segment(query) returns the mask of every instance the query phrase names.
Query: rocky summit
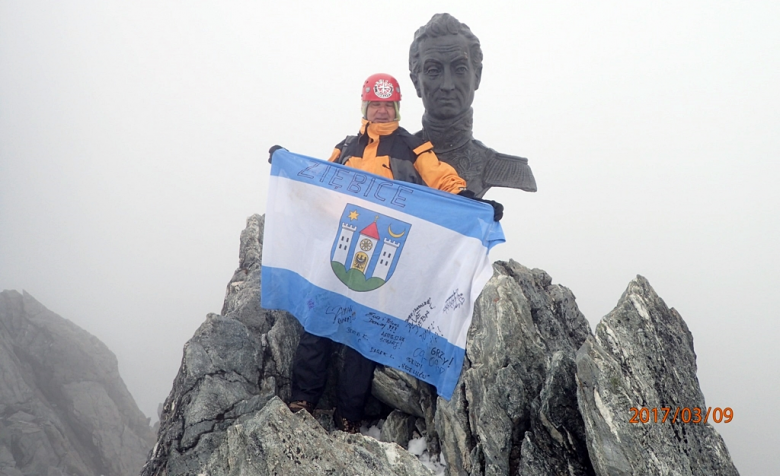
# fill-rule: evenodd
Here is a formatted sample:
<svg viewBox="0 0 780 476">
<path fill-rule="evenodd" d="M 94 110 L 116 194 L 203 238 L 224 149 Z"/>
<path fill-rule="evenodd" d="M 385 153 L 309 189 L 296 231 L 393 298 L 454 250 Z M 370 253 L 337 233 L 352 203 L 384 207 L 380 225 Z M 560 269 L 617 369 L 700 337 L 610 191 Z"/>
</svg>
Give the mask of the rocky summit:
<svg viewBox="0 0 780 476">
<path fill-rule="evenodd" d="M 722 439 L 712 425 L 703 423 L 706 418 L 713 419 L 716 415 L 707 415 L 707 407 L 698 383 L 693 338 L 681 316 L 658 297 L 646 279 L 640 276 L 631 282 L 615 308 L 597 324 L 595 336 L 591 336 L 579 350 L 577 356 L 578 402 L 586 425 L 590 458 L 598 474 L 621 475 L 648 474 L 657 475 L 738 475 Z"/>
<path fill-rule="evenodd" d="M 50 311 L 25 292 L 3 291 L 0 295 L 0 476 L 50 476 L 58 475 L 81 476 L 129 476 L 138 474 L 154 441 L 152 430 L 119 376 L 116 357 L 102 342 L 74 324 Z"/>
<path fill-rule="evenodd" d="M 446 475 L 726 475 L 737 474 L 722 439 L 710 424 L 667 422 L 630 423 L 631 407 L 706 407 L 698 384 L 692 337 L 681 317 L 658 297 L 643 277 L 632 281 L 616 308 L 598 325 L 594 336 L 570 289 L 555 284 L 543 270 L 527 268 L 513 261 L 494 263 L 494 274 L 477 301 L 466 349 L 466 358 L 456 390 L 450 401 L 437 397 L 433 387 L 394 369 L 378 367 L 373 378 L 372 397 L 366 407 L 366 424 L 383 422 L 378 439 L 364 434 L 349 435 L 332 428 L 333 388 L 328 388 L 313 417 L 305 412 L 291 413 L 283 403 L 289 398 L 292 361 L 302 329 L 296 319 L 284 312 L 263 310 L 260 301 L 263 216 L 251 216 L 241 236 L 239 266 L 228 285 L 221 315 L 210 314 L 185 346 L 181 367 L 164 407 L 157 441 L 141 474 L 148 476 L 210 475 L 407 475 L 432 474 L 429 464 L 411 455 L 412 443 L 424 440 L 428 459 L 444 462 Z M 340 346 L 334 346 L 330 382 L 339 372 Z"/>
</svg>

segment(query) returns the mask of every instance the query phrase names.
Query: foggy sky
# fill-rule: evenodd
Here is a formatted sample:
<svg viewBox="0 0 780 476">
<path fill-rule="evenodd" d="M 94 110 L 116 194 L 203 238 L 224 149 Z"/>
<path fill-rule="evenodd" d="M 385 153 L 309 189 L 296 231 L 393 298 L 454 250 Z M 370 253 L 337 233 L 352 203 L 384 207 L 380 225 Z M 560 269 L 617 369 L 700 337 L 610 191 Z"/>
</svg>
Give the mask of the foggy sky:
<svg viewBox="0 0 780 476">
<path fill-rule="evenodd" d="M 780 364 L 778 311 L 770 294 L 780 289 L 780 191 L 780 27 L 780 6 L 775 2 L 654 2 L 642 5 L 623 2 L 460 2 L 200 2 L 0 1 L 0 289 L 26 290 L 49 308 L 100 338 L 117 356 L 122 377 L 141 408 L 154 422 L 157 405 L 166 398 L 181 360 L 182 348 L 209 312 L 220 312 L 226 285 L 238 263 L 239 236 L 248 216 L 266 210 L 267 149 L 275 143 L 306 155 L 327 158 L 334 145 L 360 126 L 359 88 L 369 74 L 387 71 L 402 82 L 401 125 L 418 131 L 423 107 L 408 78 L 407 54 L 414 31 L 437 12 L 447 11 L 469 25 L 480 40 L 485 54 L 482 81 L 475 100 L 474 136 L 498 151 L 528 157 L 538 182 L 538 193 L 493 188 L 486 197 L 505 204 L 503 224 L 508 242 L 492 250 L 491 257 L 545 269 L 556 282 L 571 288 L 592 327 L 614 307 L 632 277 L 643 274 L 666 303 L 680 312 L 694 336 L 699 380 L 708 406 L 733 408 L 733 422 L 717 425 L 741 474 L 770 474 L 779 424 Z"/>
</svg>

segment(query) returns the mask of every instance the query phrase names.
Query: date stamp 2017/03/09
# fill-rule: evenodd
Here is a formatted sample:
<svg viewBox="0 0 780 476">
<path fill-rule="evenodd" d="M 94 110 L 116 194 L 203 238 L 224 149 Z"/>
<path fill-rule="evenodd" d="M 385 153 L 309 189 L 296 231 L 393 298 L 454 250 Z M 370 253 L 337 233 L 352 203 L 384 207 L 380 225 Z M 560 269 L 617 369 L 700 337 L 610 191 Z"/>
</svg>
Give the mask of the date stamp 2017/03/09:
<svg viewBox="0 0 780 476">
<path fill-rule="evenodd" d="M 705 414 L 705 409 L 696 407 L 691 408 L 687 407 L 678 407 L 674 409 L 669 407 L 655 408 L 643 408 L 631 407 L 630 411 L 632 415 L 628 423 L 680 423 L 707 423 L 711 421 L 715 423 L 727 423 L 731 422 L 734 416 L 733 410 L 729 407 L 721 409 L 720 407 L 707 407 Z"/>
</svg>

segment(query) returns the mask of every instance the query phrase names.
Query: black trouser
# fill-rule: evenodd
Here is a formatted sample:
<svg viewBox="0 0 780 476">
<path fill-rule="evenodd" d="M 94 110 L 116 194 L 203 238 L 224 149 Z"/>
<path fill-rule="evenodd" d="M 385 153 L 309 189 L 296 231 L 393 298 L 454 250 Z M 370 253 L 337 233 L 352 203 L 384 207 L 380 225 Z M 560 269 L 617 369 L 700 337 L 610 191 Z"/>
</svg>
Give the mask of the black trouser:
<svg viewBox="0 0 780 476">
<path fill-rule="evenodd" d="M 300 339 L 293 364 L 292 391 L 291 401 L 297 401 L 304 400 L 316 404 L 322 396 L 326 385 L 328 365 L 333 342 L 329 339 L 304 332 Z M 363 410 L 370 391 L 373 374 L 376 363 L 366 358 L 360 353 L 345 345 L 344 365 L 339 374 L 339 378 L 336 394 L 336 406 L 341 416 L 353 421 L 362 420 Z"/>
</svg>

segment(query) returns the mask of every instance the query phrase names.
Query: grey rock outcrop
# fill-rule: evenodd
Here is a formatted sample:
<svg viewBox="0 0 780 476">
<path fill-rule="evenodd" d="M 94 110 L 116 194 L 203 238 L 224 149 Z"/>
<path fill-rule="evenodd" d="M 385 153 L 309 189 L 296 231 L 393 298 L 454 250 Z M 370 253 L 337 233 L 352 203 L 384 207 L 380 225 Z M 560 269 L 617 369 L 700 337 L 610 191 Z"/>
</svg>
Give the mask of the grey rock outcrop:
<svg viewBox="0 0 780 476">
<path fill-rule="evenodd" d="M 250 418 L 229 427 L 224 442 L 216 450 L 202 470 L 205 474 L 214 475 L 230 474 L 275 475 L 315 475 L 326 474 L 350 476 L 383 476 L 392 475 L 415 476 L 428 476 L 432 473 L 417 459 L 394 443 L 383 443 L 369 437 L 338 432 L 330 434 L 311 416 L 306 411 L 293 415 L 279 398 L 273 398 L 268 404 Z"/>
<path fill-rule="evenodd" d="M 578 399 L 580 409 L 586 423 L 588 449 L 594 466 L 600 475 L 737 475 L 725 444 L 712 425 L 703 423 L 707 408 L 696 375 L 696 357 L 693 346 L 693 338 L 682 318 L 675 309 L 671 309 L 658 297 L 645 278 L 639 276 L 628 285 L 616 308 L 597 325 L 595 336 L 589 338 L 577 354 Z M 648 408 L 646 423 L 629 423 L 633 415 L 630 408 Z M 692 409 L 701 409 L 701 416 L 691 415 Z M 670 414 L 664 415 L 663 408 L 670 408 Z M 649 413 L 652 409 L 658 409 L 655 414 Z M 703 421 L 697 424 L 692 419 Z"/>
<path fill-rule="evenodd" d="M 0 474 L 13 476 L 63 474 L 85 476 L 125 476 L 138 474 L 154 441 L 148 420 L 140 411 L 119 376 L 116 358 L 102 342 L 69 321 L 51 312 L 25 292 L 3 291 L 0 295 Z"/>
<path fill-rule="evenodd" d="M 573 377 L 573 365 L 565 366 L 574 359 L 576 350 L 590 334 L 588 323 L 576 307 L 573 294 L 567 288 L 551 284 L 551 278 L 541 270 L 530 270 L 513 261 L 495 263 L 495 275 L 484 289 L 477 303 L 467 345 L 467 358 L 456 393 L 449 402 L 439 397 L 436 409 L 436 428 L 451 474 L 517 474 L 524 461 L 533 458 L 550 462 L 533 473 L 528 466 L 525 474 L 592 474 L 585 450 L 584 426 L 580 415 L 550 403 L 559 395 L 575 395 L 576 389 Z"/>
<path fill-rule="evenodd" d="M 605 382 L 628 387 L 631 376 L 612 373 L 613 369 L 585 362 L 602 337 L 593 335 L 570 290 L 557 284 L 542 270 L 531 270 L 512 261 L 494 263 L 494 274 L 478 300 L 468 338 L 464 368 L 451 401 L 436 396 L 434 388 L 392 368 L 376 369 L 367 415 L 387 417 L 380 439 L 405 444 L 415 432 L 425 436 L 429 454 L 446 459 L 448 475 L 521 475 L 528 476 L 612 474 L 611 451 L 642 459 L 655 441 L 610 433 L 630 399 L 610 408 L 612 421 L 591 406 L 593 390 Z M 158 440 L 143 471 L 143 476 L 166 476 L 207 473 L 211 476 L 242 474 L 354 474 L 389 474 L 426 474 L 402 447 L 332 430 L 327 409 L 333 407 L 332 394 L 328 389 L 314 416 L 291 414 L 280 401 L 289 398 L 292 362 L 301 329 L 296 320 L 284 312 L 262 310 L 260 300 L 263 217 L 251 216 L 241 237 L 239 267 L 228 285 L 222 314 L 209 316 L 185 347 L 181 368 L 163 410 Z M 689 356 L 674 361 L 682 369 L 679 380 L 668 384 L 698 389 L 691 343 Z M 701 451 L 711 468 L 720 464 L 705 448 L 708 443 L 729 458 L 715 431 L 689 450 Z M 633 329 L 625 329 L 610 341 L 613 351 L 631 344 Z M 336 346 L 329 373 L 338 373 L 340 352 Z M 638 376 L 653 383 L 654 366 Z M 633 474 L 678 474 L 640 471 Z M 646 400 L 631 400 L 631 407 Z M 649 347 L 642 352 L 658 352 Z"/>
<path fill-rule="evenodd" d="M 415 417 L 399 410 L 393 410 L 386 418 L 382 427 L 380 435 L 380 440 L 386 442 L 394 442 L 403 447 L 407 447 L 410 440 L 413 436 L 416 421 Z"/>
<path fill-rule="evenodd" d="M 473 322 L 468 337 L 466 361 L 456 393 L 450 401 L 435 397 L 429 386 L 393 369 L 377 370 L 373 385 L 374 395 L 394 407 L 430 421 L 430 413 L 435 413 L 434 426 L 427 433 L 428 438 L 435 437 L 440 440 L 429 444 L 429 448 L 441 448 L 451 474 L 593 474 L 587 455 L 583 421 L 577 410 L 574 357 L 577 349 L 591 335 L 588 323 L 576 307 L 574 294 L 563 286 L 553 285 L 545 271 L 528 269 L 511 260 L 496 263 L 494 276 L 484 289 L 475 309 Z"/>
<path fill-rule="evenodd" d="M 256 215 L 249 218 L 241 237 L 238 268 L 229 282 L 221 315 L 211 314 L 185 345 L 181 366 L 170 394 L 164 404 L 157 441 L 143 470 L 144 476 L 198 474 L 207 466 L 218 468 L 211 456 L 227 442 L 229 427 L 236 433 L 240 425 L 247 424 L 275 396 L 289 398 L 292 361 L 301 329 L 296 320 L 285 313 L 265 310 L 260 307 L 260 270 L 264 219 Z M 214 469 L 213 475 L 225 474 Z"/>
</svg>

